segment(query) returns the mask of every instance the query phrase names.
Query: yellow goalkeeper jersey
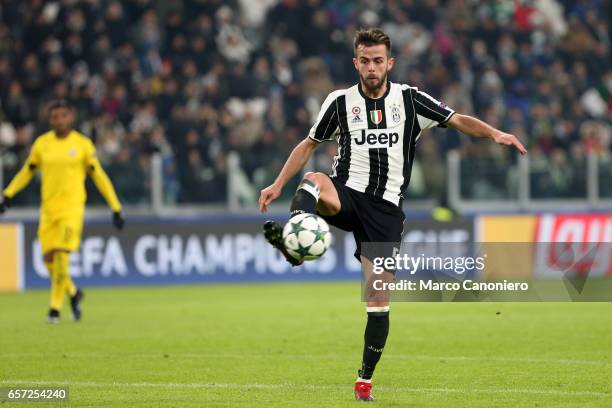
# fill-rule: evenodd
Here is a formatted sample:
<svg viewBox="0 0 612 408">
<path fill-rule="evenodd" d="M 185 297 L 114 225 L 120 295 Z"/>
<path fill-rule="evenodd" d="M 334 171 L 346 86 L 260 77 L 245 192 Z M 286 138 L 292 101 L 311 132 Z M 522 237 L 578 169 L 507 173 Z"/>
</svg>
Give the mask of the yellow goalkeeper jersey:
<svg viewBox="0 0 612 408">
<path fill-rule="evenodd" d="M 4 191 L 4 195 L 11 198 L 28 185 L 36 170 L 40 170 L 42 176 L 41 195 L 42 199 L 41 212 L 56 214 L 60 213 L 65 214 L 83 210 L 87 198 L 85 186 L 85 180 L 87 173 L 91 176 L 96 186 L 105 199 L 112 211 L 121 211 L 121 206 L 111 182 L 97 158 L 95 146 L 89 138 L 73 129 L 65 138 L 58 138 L 53 130 L 39 136 L 33 143 L 29 157 L 24 165 Z"/>
</svg>

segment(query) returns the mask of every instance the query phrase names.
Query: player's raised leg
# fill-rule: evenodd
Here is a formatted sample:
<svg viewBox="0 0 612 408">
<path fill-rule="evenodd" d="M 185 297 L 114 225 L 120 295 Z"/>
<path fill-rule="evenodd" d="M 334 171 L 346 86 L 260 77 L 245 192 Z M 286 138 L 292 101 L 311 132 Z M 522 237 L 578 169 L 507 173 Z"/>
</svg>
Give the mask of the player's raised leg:
<svg viewBox="0 0 612 408">
<path fill-rule="evenodd" d="M 317 211 L 323 215 L 330 216 L 337 214 L 340 210 L 341 205 L 339 197 L 335 187 L 329 176 L 319 172 L 306 172 L 294 196 L 290 209 L 290 213 L 292 217 L 302 213 L 310 213 L 315 214 Z"/>
<path fill-rule="evenodd" d="M 290 217 L 300 214 L 305 213 L 315 214 L 317 211 L 324 215 L 336 215 L 340 210 L 340 199 L 331 179 L 326 175 L 322 173 L 307 172 L 300 183 L 293 198 L 290 210 Z M 295 266 L 303 263 L 296 260 L 287 253 L 282 242 L 282 226 L 274 221 L 267 221 L 264 225 L 264 234 L 266 238 L 272 245 L 280 250 L 291 264 Z"/>
</svg>

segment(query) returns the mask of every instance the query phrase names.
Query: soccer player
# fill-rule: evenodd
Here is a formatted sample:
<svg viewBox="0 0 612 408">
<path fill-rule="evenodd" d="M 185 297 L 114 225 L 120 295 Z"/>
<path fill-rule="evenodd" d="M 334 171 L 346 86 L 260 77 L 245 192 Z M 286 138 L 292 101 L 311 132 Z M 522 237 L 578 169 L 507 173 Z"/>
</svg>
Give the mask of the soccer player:
<svg viewBox="0 0 612 408">
<path fill-rule="evenodd" d="M 59 100 L 51 103 L 48 108 L 49 120 L 52 130 L 39 136 L 32 145 L 30 154 L 22 168 L 3 192 L 3 200 L 0 204 L 0 215 L 10 206 L 12 198 L 28 184 L 36 172 L 40 169 L 42 175 L 41 192 L 42 199 L 38 232 L 45 263 L 51 279 L 51 298 L 48 319 L 49 323 L 58 323 L 65 296 L 69 294 L 72 313 L 74 320 L 79 321 L 82 314 L 80 303 L 83 298 L 83 291 L 75 286 L 69 274 L 69 253 L 78 249 L 80 243 L 86 199 L 85 178 L 87 173 L 91 177 L 113 212 L 112 220 L 115 227 L 120 230 L 125 226 L 121 213 L 121 206 L 111 182 L 96 156 L 95 146 L 89 138 L 73 129 L 74 115 L 73 107 L 66 100 Z"/>
<path fill-rule="evenodd" d="M 451 127 L 471 136 L 488 138 L 499 144 L 514 146 L 523 154 L 527 151 L 514 135 L 503 132 L 476 118 L 459 114 L 424 92 L 408 85 L 390 82 L 387 77 L 394 63 L 391 53 L 391 40 L 381 29 L 358 30 L 354 39 L 354 66 L 359 75 L 359 83 L 349 88 L 331 92 L 324 102 L 309 135 L 294 148 L 274 183 L 261 191 L 259 201 L 260 212 L 265 212 L 269 204 L 280 196 L 283 186 L 302 169 L 321 142 L 336 139 L 338 147 L 331 174 L 309 172 L 304 175 L 291 204 L 291 216 L 301 213 L 317 213 L 332 225 L 344 230 L 353 232 L 357 247 L 355 255 L 361 262 L 366 278 L 371 275 L 372 263 L 361 252 L 362 242 L 390 242 L 399 246 L 403 228 L 404 214 L 401 208 L 403 194 L 409 183 L 416 144 L 423 130 L 434 127 Z M 356 400 L 372 400 L 371 379 L 384 348 L 389 330 L 389 305 L 388 296 L 367 301 L 367 322 L 365 330 L 362 363 L 354 388 Z M 299 263 L 286 252 L 283 245 L 281 225 L 269 220 L 264 226 L 265 236 L 270 243 L 281 251 L 293 266 Z"/>
</svg>

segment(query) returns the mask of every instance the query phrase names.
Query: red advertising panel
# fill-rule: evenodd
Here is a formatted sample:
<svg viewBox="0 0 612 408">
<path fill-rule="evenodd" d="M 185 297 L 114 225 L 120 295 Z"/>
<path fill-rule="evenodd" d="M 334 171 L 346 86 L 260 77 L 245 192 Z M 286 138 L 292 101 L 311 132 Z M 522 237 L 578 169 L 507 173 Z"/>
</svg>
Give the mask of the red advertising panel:
<svg viewBox="0 0 612 408">
<path fill-rule="evenodd" d="M 543 277 L 555 277 L 562 273 L 571 275 L 586 274 L 590 276 L 612 276 L 612 244 L 612 214 L 594 214 L 560 215 L 547 214 L 538 217 L 536 232 L 536 239 L 534 263 L 536 276 Z"/>
</svg>

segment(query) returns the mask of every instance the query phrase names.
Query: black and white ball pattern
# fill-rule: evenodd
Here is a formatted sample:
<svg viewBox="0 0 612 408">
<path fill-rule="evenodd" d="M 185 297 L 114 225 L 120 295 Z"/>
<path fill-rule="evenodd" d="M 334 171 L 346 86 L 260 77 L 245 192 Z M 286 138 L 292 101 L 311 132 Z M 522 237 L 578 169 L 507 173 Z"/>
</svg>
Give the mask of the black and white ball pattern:
<svg viewBox="0 0 612 408">
<path fill-rule="evenodd" d="M 288 221 L 283 230 L 283 239 L 286 250 L 293 257 L 298 260 L 313 260 L 322 256 L 331 244 L 332 239 L 328 224 L 325 220 L 315 214 L 303 213 L 293 217 Z"/>
</svg>

